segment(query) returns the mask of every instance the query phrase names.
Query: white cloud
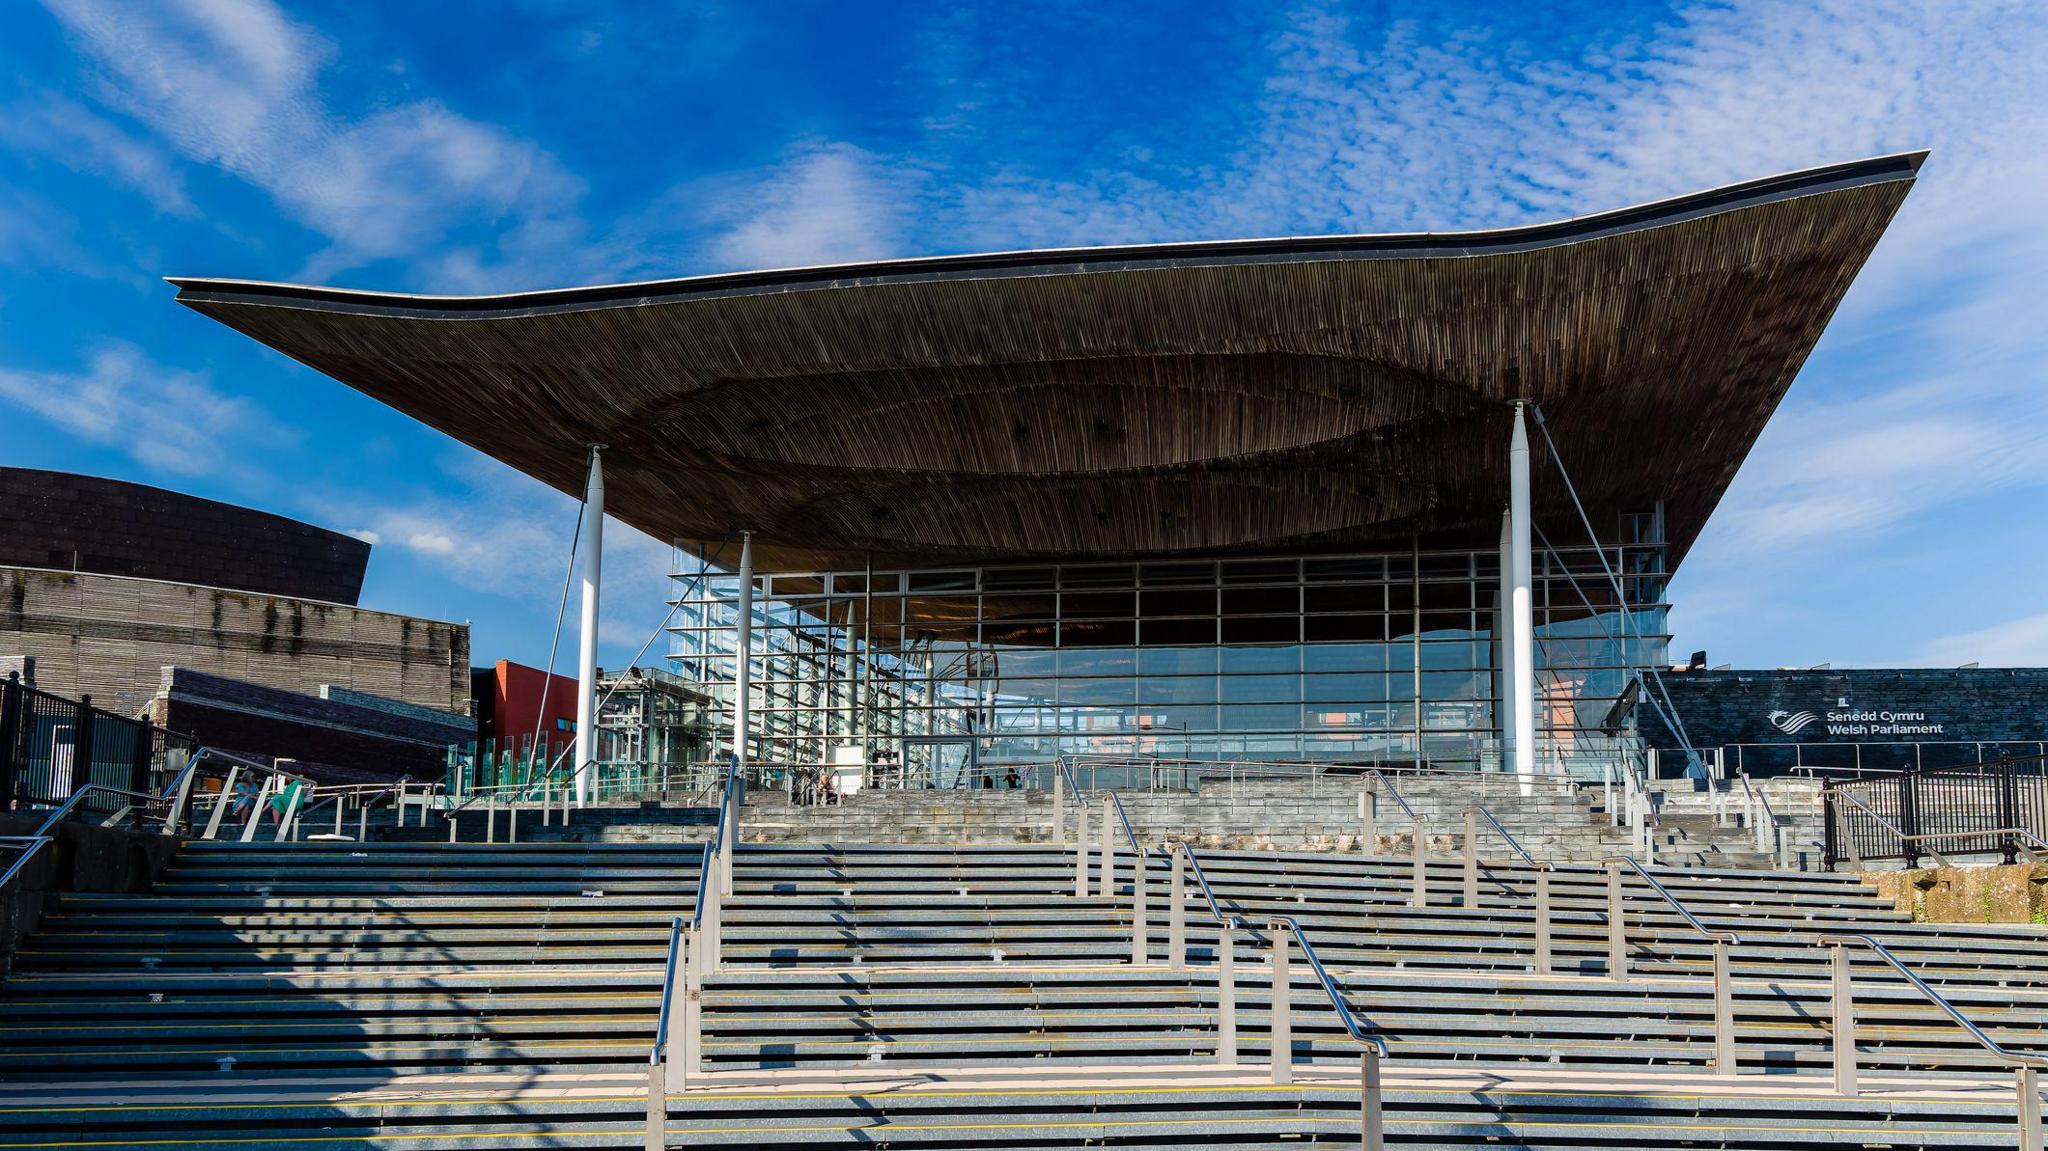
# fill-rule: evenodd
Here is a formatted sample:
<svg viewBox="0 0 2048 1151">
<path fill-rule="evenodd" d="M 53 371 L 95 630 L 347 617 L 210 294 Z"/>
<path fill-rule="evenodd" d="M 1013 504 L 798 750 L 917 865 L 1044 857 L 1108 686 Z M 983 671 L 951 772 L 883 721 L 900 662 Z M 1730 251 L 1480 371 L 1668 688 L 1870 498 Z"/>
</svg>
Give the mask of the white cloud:
<svg viewBox="0 0 2048 1151">
<path fill-rule="evenodd" d="M 813 143 L 798 147 L 784 162 L 769 170 L 730 183 L 736 185 L 710 198 L 713 203 L 744 205 L 745 211 L 714 210 L 709 220 L 717 230 L 706 250 L 714 267 L 744 270 L 854 261 L 898 254 L 915 184 L 914 174 L 845 143 Z"/>
<path fill-rule="evenodd" d="M 373 546 L 382 542 L 382 536 L 374 530 L 359 528 L 346 529 L 344 533 Z"/>
<path fill-rule="evenodd" d="M 1988 667 L 2036 667 L 2048 662 L 2048 612 L 2022 617 L 1982 629 L 1934 638 L 1924 648 L 1925 663 L 1931 666 L 1959 666 L 1965 663 L 1976 662 Z"/>
<path fill-rule="evenodd" d="M 75 170 L 108 176 L 143 194 L 159 211 L 186 218 L 197 214 L 174 160 L 152 142 L 140 139 L 73 101 L 51 97 L 38 102 L 0 110 L 0 140 L 47 155 Z"/>
<path fill-rule="evenodd" d="M 101 71 L 100 90 L 107 102 L 155 130 L 189 159 L 216 166 L 265 190 L 297 221 L 327 238 L 331 245 L 303 273 L 317 278 L 379 258 L 410 256 L 462 226 L 497 223 L 511 227 L 566 214 L 582 186 L 538 146 L 426 100 L 402 104 L 357 120 L 336 114 L 323 103 L 316 84 L 319 69 L 335 54 L 331 44 L 286 18 L 269 0 L 191 0 L 148 8 L 100 0 L 47 0 Z"/>
<path fill-rule="evenodd" d="M 270 418 L 256 403 L 215 389 L 206 373 L 180 371 L 156 363 L 130 343 L 106 343 L 90 355 L 84 371 L 30 371 L 0 368 L 0 396 L 86 441 L 113 447 L 147 465 L 182 475 L 248 474 L 243 459 L 252 444 L 266 444 L 272 449 L 288 449 L 301 441 L 301 433 Z"/>
</svg>

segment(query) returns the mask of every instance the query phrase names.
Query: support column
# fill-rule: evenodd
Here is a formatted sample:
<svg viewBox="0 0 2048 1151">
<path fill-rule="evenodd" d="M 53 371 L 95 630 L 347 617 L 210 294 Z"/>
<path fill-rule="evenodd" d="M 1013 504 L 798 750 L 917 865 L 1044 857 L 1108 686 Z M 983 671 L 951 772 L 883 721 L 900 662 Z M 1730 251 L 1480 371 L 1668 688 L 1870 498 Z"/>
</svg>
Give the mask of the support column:
<svg viewBox="0 0 2048 1151">
<path fill-rule="evenodd" d="M 1497 643 L 1496 689 L 1502 702 L 1496 732 L 1501 752 L 1498 770 L 1505 772 L 1513 770 L 1516 726 L 1512 652 L 1514 646 L 1513 605 L 1514 571 L 1511 512 L 1504 507 L 1501 517 L 1499 548 L 1498 608 L 1495 620 Z"/>
<path fill-rule="evenodd" d="M 742 766 L 747 762 L 751 681 L 751 643 L 753 592 L 753 577 L 751 553 L 751 532 L 743 531 L 738 575 L 739 593 L 734 682 L 732 762 Z"/>
<path fill-rule="evenodd" d="M 1525 403 L 1517 400 L 1509 455 L 1510 487 L 1511 617 L 1510 682 L 1514 731 L 1514 766 L 1524 797 L 1532 794 L 1536 766 L 1534 661 L 1530 489 L 1530 452 L 1526 429 Z"/>
<path fill-rule="evenodd" d="M 580 807 L 588 802 L 597 751 L 596 667 L 604 509 L 604 489 L 600 454 L 605 445 L 594 444 L 590 446 L 580 545 L 581 597 L 576 718 L 574 785 L 575 803 Z"/>
</svg>

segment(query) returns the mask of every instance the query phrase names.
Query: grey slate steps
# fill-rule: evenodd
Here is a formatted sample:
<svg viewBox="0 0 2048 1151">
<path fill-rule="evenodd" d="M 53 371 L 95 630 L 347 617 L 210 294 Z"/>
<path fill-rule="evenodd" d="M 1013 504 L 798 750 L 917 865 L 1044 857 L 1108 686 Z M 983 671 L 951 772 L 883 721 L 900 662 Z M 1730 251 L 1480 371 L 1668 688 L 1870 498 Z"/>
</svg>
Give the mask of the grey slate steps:
<svg viewBox="0 0 2048 1151">
<path fill-rule="evenodd" d="M 1257 1148 L 1356 1144 L 1356 1089 L 1339 1085 L 1278 1088 L 1246 1085 L 1095 1092 L 1076 1088 L 847 1094 L 822 1091 L 781 1098 L 738 1091 L 692 1097 L 669 1116 L 669 1145 L 696 1147 L 1070 1147 L 1091 1146 Z M 1388 1095 L 1388 1133 L 1393 1146 L 1562 1148 L 1607 1147 L 1786 1147 L 2010 1148 L 2011 1107 L 1974 1101 L 1835 1099 L 1791 1095 L 1710 1101 L 1682 1091 L 1633 1094 L 1549 1090 L 1472 1092 L 1393 1089 Z M 85 1147 L 126 1138 L 161 1147 L 218 1147 L 223 1122 L 236 1131 L 234 1146 L 261 1149 L 374 1146 L 403 1151 L 441 1151 L 446 1148 L 639 1148 L 637 1100 L 599 1098 L 385 1105 L 267 1103 L 259 1107 L 151 1105 L 0 1112 L 0 1146 Z"/>
<path fill-rule="evenodd" d="M 17 1082 L 146 1084 L 176 1074 L 291 1075 L 360 1086 L 429 1071 L 637 1073 L 651 1041 L 669 925 L 695 894 L 698 851 L 680 846 L 367 844 L 195 845 L 151 894 L 56 898 L 0 994 L 0 1091 Z M 1074 898 L 1068 849 L 746 845 L 725 919 L 730 966 L 707 986 L 705 1055 L 712 1068 L 1207 1064 L 1214 1056 L 1214 927 L 1190 884 L 1188 970 L 1127 966 L 1131 856 L 1120 856 L 1116 898 Z M 1219 899 L 1261 927 L 1240 943 L 1238 1016 L 1245 1059 L 1264 1059 L 1269 996 L 1255 938 L 1273 914 L 1299 917 L 1362 1017 L 1389 1037 L 1395 1067 L 1703 1067 L 1711 1045 L 1706 946 L 1634 883 L 1628 888 L 1632 961 L 1640 973 L 1694 976 L 1617 984 L 1603 978 L 1605 877 L 1597 868 L 1559 867 L 1552 880 L 1558 967 L 1597 976 L 1529 979 L 1532 875 L 1494 862 L 1482 878 L 1480 907 L 1463 909 L 1455 861 L 1432 860 L 1429 908 L 1410 908 L 1407 858 L 1203 851 Z M 1819 1073 L 1829 1060 L 1815 932 L 1875 931 L 2012 1047 L 2048 1050 L 2048 934 L 1912 924 L 1847 877 L 1714 871 L 1659 873 L 1708 923 L 1738 929 L 1738 1057 L 1752 1071 Z M 1088 1092 L 961 1099 L 695 1098 L 676 1112 L 672 1139 L 692 1145 L 1064 1146 L 1124 1140 L 1135 1146 L 1266 1146 L 1355 1138 L 1355 1093 L 1307 1088 L 1284 1097 L 1247 1089 L 1114 1099 Z M 1836 1140 L 1809 1130 L 1824 1120 L 1846 1145 L 1996 1146 L 1996 1108 L 1940 1103 L 1923 1140 L 1888 1105 L 1848 1100 L 1770 1104 L 1553 1093 L 1418 1095 L 1398 1105 L 1391 1128 L 1445 1145 L 1793 1147 Z M 604 1102 L 542 1101 L 356 1112 L 339 1102 L 252 1119 L 243 1145 L 421 1147 L 640 1146 L 637 1097 Z M 1957 1029 L 1859 959 L 1866 1064 L 1954 1079 L 1992 1070 Z M 222 1109 L 102 1115 L 97 1129 L 52 1109 L 9 1111 L 0 1103 L 0 1144 L 150 1138 L 210 1145 Z M 1310 1067 L 1355 1065 L 1356 1052 L 1303 970 L 1292 989 L 1296 1059 Z M 1165 957 L 1167 873 L 1162 859 L 1150 871 L 1152 953 Z"/>
</svg>

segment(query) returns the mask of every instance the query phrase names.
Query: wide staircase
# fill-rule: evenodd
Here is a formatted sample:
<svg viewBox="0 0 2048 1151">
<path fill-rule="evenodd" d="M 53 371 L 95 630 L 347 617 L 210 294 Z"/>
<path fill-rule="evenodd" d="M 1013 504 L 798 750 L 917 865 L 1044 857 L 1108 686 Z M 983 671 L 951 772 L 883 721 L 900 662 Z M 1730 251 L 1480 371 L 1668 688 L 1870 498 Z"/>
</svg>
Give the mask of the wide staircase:
<svg viewBox="0 0 2048 1151">
<path fill-rule="evenodd" d="M 2048 931 L 1913 924 L 1850 876 L 1653 868 L 1664 890 L 1620 868 L 1622 968 L 1614 972 L 1610 874 L 1598 863 L 1546 866 L 1549 970 L 1538 970 L 1537 869 L 1488 848 L 1471 891 L 1459 857 L 1427 855 L 1418 889 L 1414 855 L 1202 849 L 1196 856 L 1214 907 L 1183 856 L 1181 916 L 1171 914 L 1172 856 L 1147 852 L 1145 944 L 1133 955 L 1136 861 L 1126 842 L 1104 877 L 1099 846 L 1079 880 L 1072 846 L 748 843 L 736 849 L 718 967 L 704 978 L 701 1075 L 668 1100 L 667 1146 L 982 1147 L 1359 1145 L 1360 1050 L 1297 950 L 1281 998 L 1268 960 L 1285 918 L 1297 923 L 1360 1024 L 1383 1041 L 1386 1142 L 1419 1147 L 2015 1147 L 2014 1079 L 2007 1067 L 1867 947 L 1845 950 L 1856 1006 L 1859 1095 L 1834 1090 L 1834 954 L 1819 937 L 1872 935 L 2006 1050 L 2048 1053 Z M 646 1085 L 673 920 L 690 916 L 703 849 L 670 843 L 192 843 L 148 894 L 57 896 L 0 990 L 0 1147 L 516 1148 L 645 1146 Z M 1726 933 L 1735 1075 L 1713 1065 L 1716 1017 L 1713 933 Z M 1218 909 L 1244 923 L 1230 934 L 1235 1060 L 1222 1061 Z M 1293 1081 L 1272 1081 L 1274 1009 L 1285 1003 Z"/>
</svg>

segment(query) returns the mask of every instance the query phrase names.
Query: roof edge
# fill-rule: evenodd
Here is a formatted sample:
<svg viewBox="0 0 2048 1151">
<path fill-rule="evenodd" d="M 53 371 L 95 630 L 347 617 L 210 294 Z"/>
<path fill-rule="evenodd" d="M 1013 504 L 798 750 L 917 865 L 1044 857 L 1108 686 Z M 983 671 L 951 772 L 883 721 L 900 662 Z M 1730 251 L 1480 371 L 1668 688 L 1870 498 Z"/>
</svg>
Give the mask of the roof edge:
<svg viewBox="0 0 2048 1151">
<path fill-rule="evenodd" d="M 1766 203 L 1864 185 L 1914 179 L 1929 152 L 1918 150 L 1782 173 L 1656 201 L 1553 221 L 1472 231 L 1337 235 L 1005 251 L 712 274 L 660 280 L 468 296 L 416 294 L 225 278 L 165 277 L 188 307 L 206 303 L 262 304 L 430 318 L 489 318 L 768 293 L 952 279 L 998 278 L 1208 265 L 1268 263 L 1340 259 L 1455 258 L 1542 248 L 1656 227 Z"/>
</svg>

